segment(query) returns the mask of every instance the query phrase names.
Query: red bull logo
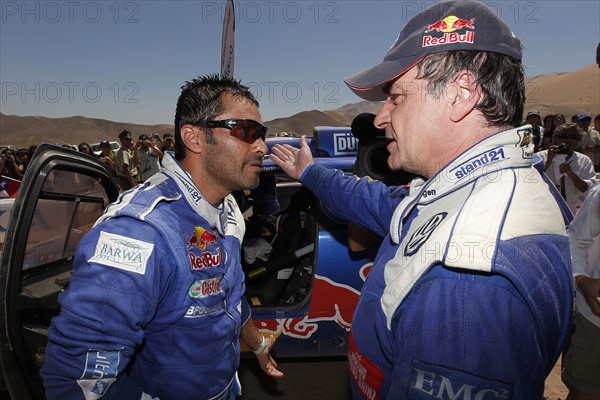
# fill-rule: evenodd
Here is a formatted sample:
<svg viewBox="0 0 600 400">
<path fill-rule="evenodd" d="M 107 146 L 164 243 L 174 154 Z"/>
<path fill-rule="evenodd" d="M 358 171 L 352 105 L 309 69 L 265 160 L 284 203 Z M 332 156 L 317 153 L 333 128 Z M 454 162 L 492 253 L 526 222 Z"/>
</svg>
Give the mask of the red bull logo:
<svg viewBox="0 0 600 400">
<path fill-rule="evenodd" d="M 217 243 L 217 238 L 214 234 L 207 230 L 202 227 L 194 227 L 194 235 L 188 239 L 188 249 L 196 247 L 203 251 L 209 246 Z"/>
<path fill-rule="evenodd" d="M 429 35 L 424 35 L 423 38 L 422 47 L 426 47 L 454 43 L 474 43 L 475 34 L 474 31 L 475 28 L 474 23 L 475 19 L 466 20 L 453 16 L 449 16 L 428 26 L 424 33 L 435 31 L 444 33 L 443 37 L 436 37 Z M 461 30 L 464 28 L 472 29 L 463 34 L 460 34 L 456 32 Z"/>
<path fill-rule="evenodd" d="M 277 337 L 281 334 L 302 339 L 309 339 L 318 329 L 318 322 L 333 321 L 346 330 L 350 330 L 352 318 L 361 292 L 351 286 L 335 282 L 328 277 L 315 275 L 313 283 L 313 294 L 308 313 L 305 317 L 271 320 L 255 321 L 259 330 L 265 334 L 270 334 Z M 360 271 L 361 278 L 364 280 L 373 264 L 369 263 L 362 267 Z"/>
<path fill-rule="evenodd" d="M 425 32 L 426 33 L 430 32 L 434 30 L 438 32 L 442 32 L 444 33 L 449 32 L 453 32 L 460 29 L 465 28 L 474 29 L 474 18 L 467 20 L 462 19 L 455 16 L 449 16 L 433 24 L 429 25 Z"/>
</svg>

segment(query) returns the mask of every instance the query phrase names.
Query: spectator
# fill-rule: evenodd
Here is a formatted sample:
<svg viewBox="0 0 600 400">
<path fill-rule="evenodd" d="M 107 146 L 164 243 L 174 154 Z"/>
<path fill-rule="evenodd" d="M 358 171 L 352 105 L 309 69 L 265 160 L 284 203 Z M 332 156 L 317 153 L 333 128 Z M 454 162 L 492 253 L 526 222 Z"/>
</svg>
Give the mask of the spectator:
<svg viewBox="0 0 600 400">
<path fill-rule="evenodd" d="M 244 296 L 244 278 L 241 266 L 241 242 L 245 227 L 242 215 L 231 193 L 256 187 L 259 182 L 260 164 L 268 149 L 265 143 L 266 127 L 262 125 L 257 102 L 248 88 L 235 81 L 210 75 L 187 82 L 182 88 L 175 112 L 176 152 L 165 154 L 162 171 L 149 180 L 155 184 L 139 185 L 112 204 L 78 245 L 69 287 L 60 297 L 61 311 L 49 328 L 45 363 L 41 371 L 48 399 L 98 399 L 105 395 L 111 399 L 153 399 L 170 400 L 209 399 L 231 400 L 240 393 L 236 373 L 240 359 L 240 339 L 257 354 L 259 365 L 271 377 L 283 376 L 269 353 L 275 338 L 267 339 L 259 332 L 250 315 L 250 308 Z"/>
<path fill-rule="evenodd" d="M 545 130 L 544 135 L 544 149 L 547 149 L 552 145 L 553 141 L 553 135 L 556 128 L 566 122 L 564 114 L 554 114 L 550 127 L 550 130 L 548 131 Z"/>
<path fill-rule="evenodd" d="M 563 360 L 562 380 L 570 390 L 567 400 L 600 400 L 600 394 L 600 186 L 596 185 L 589 192 L 578 213 L 570 225 L 569 232 L 570 246 L 572 258 L 573 276 L 575 281 L 577 314 L 575 319 L 574 330 Z"/>
<path fill-rule="evenodd" d="M 156 146 L 160 149 L 162 149 L 163 145 L 162 140 L 159 134 L 158 133 L 154 133 L 152 137 Z"/>
<path fill-rule="evenodd" d="M 173 135 L 169 133 L 165 133 L 163 136 L 162 145 L 161 150 L 163 153 L 167 151 L 174 151 L 174 144 Z"/>
<path fill-rule="evenodd" d="M 533 132 L 534 152 L 536 152 L 543 149 L 544 128 L 541 125 L 541 116 L 538 110 L 529 111 L 526 117 L 526 123 L 532 125 Z"/>
<path fill-rule="evenodd" d="M 139 156 L 132 142 L 132 134 L 127 130 L 123 130 L 119 135 L 121 146 L 116 155 L 116 165 L 118 181 L 120 187 L 123 191 L 131 189 L 137 184 L 137 180 L 139 160 Z"/>
<path fill-rule="evenodd" d="M 532 165 L 533 152 L 532 133 L 522 122 L 525 94 L 521 44 L 497 12 L 477 1 L 442 1 L 414 16 L 405 26 L 381 63 L 346 79 L 347 86 L 364 100 L 384 101 L 375 119 L 375 128 L 384 129 L 390 155 L 386 162 L 392 171 L 404 170 L 418 175 L 407 188 L 348 175 L 314 162 L 305 137 L 301 137 L 301 149 L 275 144 L 271 157 L 283 170 L 317 195 L 323 205 L 348 222 L 353 222 L 385 238 L 362 289 L 348 338 L 348 356 L 353 398 L 410 399 L 502 397 L 508 399 L 542 399 L 545 379 L 556 363 L 570 331 L 573 307 L 570 259 L 566 229 L 558 204 Z M 459 31 L 445 28 L 461 24 L 470 27 Z"/>
<path fill-rule="evenodd" d="M 16 154 L 17 162 L 21 165 L 23 174 L 25 173 L 29 163 L 30 159 L 30 153 L 28 148 L 19 148 Z"/>
<path fill-rule="evenodd" d="M 38 145 L 37 144 L 33 144 L 29 146 L 29 160 L 31 163 L 31 159 L 32 160 L 36 150 L 37 150 Z"/>
<path fill-rule="evenodd" d="M 112 172 L 112 175 L 117 182 L 116 155 L 112 149 L 110 142 L 106 140 L 102 140 L 99 144 L 100 153 L 98 156 L 99 161 L 104 164 L 107 169 Z"/>
<path fill-rule="evenodd" d="M 600 163 L 600 132 L 595 128 L 596 122 L 593 127 L 591 124 L 592 120 L 590 114 L 580 114 L 577 124 L 583 132 L 583 135 L 581 141 L 581 152 L 591 158 L 596 171 Z"/>
<path fill-rule="evenodd" d="M 600 172 L 600 146 L 597 144 L 595 148 L 595 156 L 593 159 L 595 165 L 596 171 L 596 172 Z M 598 134 L 600 137 L 600 113 L 595 115 L 593 128 Z"/>
<path fill-rule="evenodd" d="M 590 114 L 585 113 L 581 113 L 576 115 L 575 123 L 576 123 L 583 132 L 587 132 L 589 130 L 591 123 L 592 119 L 590 115 Z"/>
<path fill-rule="evenodd" d="M 96 156 L 92 150 L 91 149 L 90 145 L 86 142 L 83 142 L 78 145 L 78 151 L 96 158 Z"/>
<path fill-rule="evenodd" d="M 538 153 L 544 162 L 545 171 L 548 176 L 557 186 L 570 209 L 574 215 L 582 203 L 589 189 L 594 186 L 597 182 L 592 161 L 589 157 L 574 150 L 577 144 L 581 141 L 582 132 L 577 125 L 572 124 L 564 124 L 557 128 L 554 134 L 554 144 L 547 150 Z"/>
<path fill-rule="evenodd" d="M 546 136 L 549 131 L 552 130 L 552 122 L 554 118 L 555 115 L 553 114 L 548 114 L 544 116 L 542 126 L 544 130 L 544 141 L 546 138 Z"/>
<path fill-rule="evenodd" d="M 7 177 L 18 180 L 22 180 L 23 176 L 23 168 L 18 162 L 13 151 L 9 148 L 5 148 L 2 152 L 0 156 L 0 174 Z"/>
<path fill-rule="evenodd" d="M 163 157 L 163 153 L 156 145 L 153 139 L 144 134 L 139 136 L 139 140 L 137 145 L 140 164 L 141 182 L 145 182 L 148 178 L 161 170 L 161 165 L 160 163 Z"/>
</svg>

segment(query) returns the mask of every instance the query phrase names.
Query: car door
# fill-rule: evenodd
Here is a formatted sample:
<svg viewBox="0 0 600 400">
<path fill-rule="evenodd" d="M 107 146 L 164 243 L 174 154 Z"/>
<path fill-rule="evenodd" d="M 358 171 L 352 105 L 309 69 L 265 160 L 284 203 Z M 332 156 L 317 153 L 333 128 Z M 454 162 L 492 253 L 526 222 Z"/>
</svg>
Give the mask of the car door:
<svg viewBox="0 0 600 400">
<path fill-rule="evenodd" d="M 0 259 L 0 282 L 2 294 L 0 309 L 0 366 L 5 389 L 13 400 L 44 399 L 44 388 L 38 371 L 44 363 L 47 334 L 51 319 L 59 313 L 58 295 L 68 287 L 76 247 L 79 241 L 89 230 L 108 204 L 116 200 L 118 196 L 118 190 L 109 173 L 96 159 L 76 151 L 53 145 L 45 144 L 39 146 L 28 168 L 11 211 Z"/>
</svg>

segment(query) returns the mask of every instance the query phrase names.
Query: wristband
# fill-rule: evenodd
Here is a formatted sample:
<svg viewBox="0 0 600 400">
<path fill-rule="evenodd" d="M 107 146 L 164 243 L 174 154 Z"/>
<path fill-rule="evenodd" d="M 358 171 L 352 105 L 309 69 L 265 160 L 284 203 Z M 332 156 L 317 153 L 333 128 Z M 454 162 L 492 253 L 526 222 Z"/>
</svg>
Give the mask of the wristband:
<svg viewBox="0 0 600 400">
<path fill-rule="evenodd" d="M 268 344 L 268 340 L 263 336 L 262 337 L 262 343 L 259 349 L 253 351 L 255 355 L 259 355 L 264 351 Z"/>
</svg>

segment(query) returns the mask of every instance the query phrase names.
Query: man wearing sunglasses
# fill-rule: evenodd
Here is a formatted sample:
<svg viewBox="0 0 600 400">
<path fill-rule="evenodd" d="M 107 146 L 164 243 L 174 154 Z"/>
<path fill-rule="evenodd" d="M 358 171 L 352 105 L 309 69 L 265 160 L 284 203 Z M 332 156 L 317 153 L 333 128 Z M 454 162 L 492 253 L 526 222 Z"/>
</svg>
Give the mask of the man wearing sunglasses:
<svg viewBox="0 0 600 400">
<path fill-rule="evenodd" d="M 232 399 L 239 390 L 236 374 L 240 356 L 240 338 L 254 351 L 263 370 L 272 377 L 282 376 L 269 352 L 275 340 L 264 338 L 253 323 L 246 299 L 240 249 L 245 229 L 243 217 L 231 192 L 258 187 L 261 162 L 268 149 L 264 141 L 267 128 L 262 125 L 258 102 L 247 88 L 236 81 L 210 75 L 187 82 L 182 88 L 175 112 L 175 152 L 165 152 L 161 171 L 122 196 L 111 206 L 79 244 L 70 288 L 61 297 L 62 313 L 53 320 L 48 335 L 47 360 L 42 370 L 48 399 Z"/>
<path fill-rule="evenodd" d="M 559 126 L 555 131 L 553 137 L 553 145 L 547 150 L 542 151 L 538 153 L 544 162 L 544 166 L 546 173 L 558 188 L 570 209 L 573 214 L 575 215 L 590 189 L 598 183 L 594 169 L 593 161 L 586 155 L 574 150 L 582 138 L 583 133 L 576 123 L 569 123 Z"/>
</svg>

